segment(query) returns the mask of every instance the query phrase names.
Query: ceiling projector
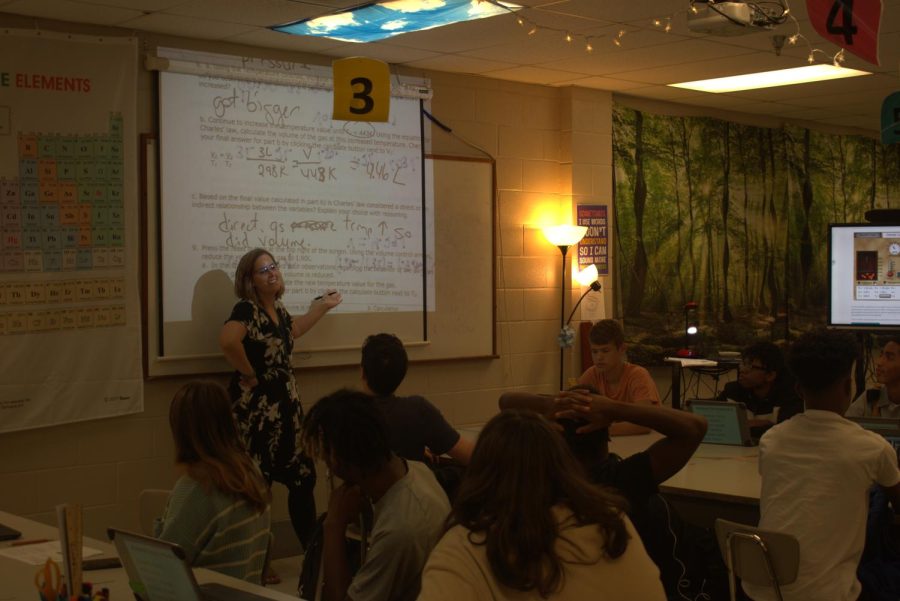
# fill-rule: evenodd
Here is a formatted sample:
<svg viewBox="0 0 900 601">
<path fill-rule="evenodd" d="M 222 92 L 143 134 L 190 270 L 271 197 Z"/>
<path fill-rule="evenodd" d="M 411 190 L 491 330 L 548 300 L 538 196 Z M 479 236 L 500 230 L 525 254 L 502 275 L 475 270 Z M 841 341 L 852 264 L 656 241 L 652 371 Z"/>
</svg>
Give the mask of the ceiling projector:
<svg viewBox="0 0 900 601">
<path fill-rule="evenodd" d="M 768 19 L 754 19 L 754 12 L 748 4 L 741 2 L 697 2 L 692 5 L 697 12 L 689 11 L 687 17 L 687 24 L 690 31 L 704 34 L 722 36 L 729 36 L 749 34 L 772 28 L 776 23 Z"/>
</svg>

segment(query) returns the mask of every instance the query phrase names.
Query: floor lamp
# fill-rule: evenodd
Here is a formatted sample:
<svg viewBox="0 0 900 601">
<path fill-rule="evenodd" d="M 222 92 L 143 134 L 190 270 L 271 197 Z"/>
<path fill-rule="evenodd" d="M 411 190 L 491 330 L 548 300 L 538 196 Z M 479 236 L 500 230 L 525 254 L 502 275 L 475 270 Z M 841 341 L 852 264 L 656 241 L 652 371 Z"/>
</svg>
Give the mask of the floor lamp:
<svg viewBox="0 0 900 601">
<path fill-rule="evenodd" d="M 569 247 L 579 242 L 585 235 L 588 227 L 569 225 L 558 225 L 549 227 L 543 229 L 543 234 L 548 241 L 559 248 L 562 256 L 561 287 L 560 331 L 561 336 L 566 325 L 565 321 L 566 263 L 566 255 Z M 560 345 L 559 391 L 563 389 L 564 369 L 564 346 Z"/>
</svg>

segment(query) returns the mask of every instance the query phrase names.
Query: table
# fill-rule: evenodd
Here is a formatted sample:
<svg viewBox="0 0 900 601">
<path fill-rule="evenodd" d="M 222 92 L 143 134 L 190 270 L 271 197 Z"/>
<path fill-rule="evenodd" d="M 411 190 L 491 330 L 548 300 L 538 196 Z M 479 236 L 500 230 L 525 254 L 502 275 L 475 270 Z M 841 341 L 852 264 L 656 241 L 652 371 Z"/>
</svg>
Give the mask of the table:
<svg viewBox="0 0 900 601">
<path fill-rule="evenodd" d="M 708 444 L 701 444 L 686 465 L 677 473 L 659 486 L 660 491 L 684 519 L 696 525 L 711 528 L 718 517 L 740 522 L 756 524 L 759 519 L 759 501 L 761 489 L 761 478 L 758 472 L 758 447 L 748 447 Z M 609 450 L 625 458 L 646 449 L 663 436 L 658 432 L 643 435 L 622 437 L 612 437 Z"/>
<path fill-rule="evenodd" d="M 13 559 L 0 556 L 0 601 L 35 601 L 38 597 L 33 581 L 38 568 Z M 134 597 L 129 587 L 127 576 L 123 568 L 108 569 L 84 572 L 84 580 L 92 583 L 96 586 L 110 588 L 110 601 L 132 601 Z M 203 584 L 214 582 L 219 583 L 278 601 L 297 601 L 298 597 L 288 595 L 240 580 L 204 568 L 195 568 L 194 573 L 198 583 Z M 35 539 L 59 540 L 57 528 L 9 513 L 0 511 L 0 522 L 22 532 L 22 540 Z M 102 555 L 94 557 L 109 557 L 117 555 L 114 545 L 108 542 L 85 537 L 83 545 L 103 551 Z M 0 547 L 9 547 L 13 541 L 0 543 Z"/>
<path fill-rule="evenodd" d="M 739 366 L 739 362 L 734 359 L 711 360 L 707 359 L 671 357 L 665 357 L 664 362 L 671 365 L 671 406 L 675 409 L 681 409 L 681 377 L 683 368 L 690 368 L 708 374 L 711 372 L 703 370 L 713 370 L 712 374 L 718 379 L 719 376 Z"/>
</svg>

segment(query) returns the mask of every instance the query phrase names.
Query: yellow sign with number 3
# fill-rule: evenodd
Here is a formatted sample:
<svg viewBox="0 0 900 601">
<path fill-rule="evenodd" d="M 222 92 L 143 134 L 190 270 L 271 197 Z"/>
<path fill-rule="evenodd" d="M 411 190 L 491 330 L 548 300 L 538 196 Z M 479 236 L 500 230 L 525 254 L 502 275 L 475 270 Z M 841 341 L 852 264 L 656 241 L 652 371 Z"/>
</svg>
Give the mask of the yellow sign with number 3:
<svg viewBox="0 0 900 601">
<path fill-rule="evenodd" d="M 361 57 L 351 57 L 333 61 L 333 119 L 340 120 L 379 122 L 387 122 L 389 115 L 390 93 L 390 70 L 387 64 L 379 60 Z"/>
</svg>

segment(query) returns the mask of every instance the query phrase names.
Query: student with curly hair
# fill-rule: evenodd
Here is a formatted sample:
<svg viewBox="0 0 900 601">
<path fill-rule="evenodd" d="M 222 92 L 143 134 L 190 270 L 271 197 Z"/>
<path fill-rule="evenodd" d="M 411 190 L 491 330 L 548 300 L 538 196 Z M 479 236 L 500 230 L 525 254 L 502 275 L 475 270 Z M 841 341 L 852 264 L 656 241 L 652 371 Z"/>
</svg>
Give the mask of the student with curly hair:
<svg viewBox="0 0 900 601">
<path fill-rule="evenodd" d="M 562 438 L 543 417 L 531 411 L 507 410 L 492 419 L 481 433 L 444 531 L 423 572 L 420 601 L 471 599 L 490 600 L 559 598 L 605 600 L 639 599 L 649 601 L 666 599 L 657 570 L 624 512 L 625 501 L 610 490 L 590 483 Z"/>
<path fill-rule="evenodd" d="M 771 428 L 762 436 L 759 446 L 759 471 L 761 475 L 760 528 L 791 534 L 799 540 L 800 562 L 797 581 L 781 588 L 784 601 L 823 599 L 838 601 L 858 601 L 862 587 L 856 572 L 864 549 L 869 491 L 874 484 L 881 485 L 895 508 L 900 507 L 900 475 L 896 452 L 885 438 L 842 417 L 851 399 L 852 381 L 851 369 L 858 354 L 855 339 L 846 332 L 821 329 L 805 333 L 795 341 L 789 353 L 789 365 L 797 381 L 797 390 L 806 407 L 805 412 Z M 772 589 L 743 582 L 744 589 L 753 600 L 762 601 L 775 599 Z"/>
<path fill-rule="evenodd" d="M 450 507 L 447 497 L 432 472 L 422 463 L 401 458 L 391 450 L 389 430 L 382 412 L 364 392 L 340 390 L 319 400 L 310 410 L 303 424 L 301 443 L 304 450 L 313 458 L 323 460 L 333 474 L 343 480 L 344 484 L 332 491 L 327 514 L 323 522 L 322 567 L 324 578 L 322 597 L 323 601 L 413 601 L 419 593 L 421 573 L 428 555 L 441 533 L 441 527 Z M 360 512 L 366 502 L 372 503 L 373 519 L 369 548 L 364 561 L 355 575 L 351 574 L 345 546 L 346 527 Z"/>
</svg>

